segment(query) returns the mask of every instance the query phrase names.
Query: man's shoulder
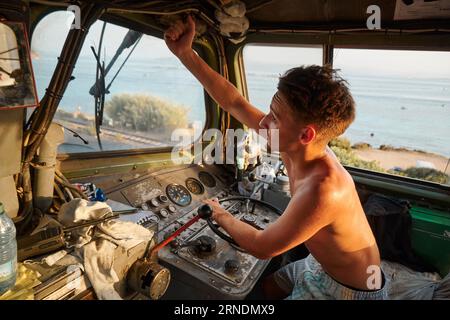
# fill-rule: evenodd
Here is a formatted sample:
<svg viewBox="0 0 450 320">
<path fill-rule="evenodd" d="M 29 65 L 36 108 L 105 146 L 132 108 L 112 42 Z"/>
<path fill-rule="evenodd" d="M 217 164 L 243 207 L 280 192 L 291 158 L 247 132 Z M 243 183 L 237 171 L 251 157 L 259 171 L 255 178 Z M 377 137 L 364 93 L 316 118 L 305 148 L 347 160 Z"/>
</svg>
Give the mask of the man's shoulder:
<svg viewBox="0 0 450 320">
<path fill-rule="evenodd" d="M 346 197 L 354 191 L 355 187 L 354 183 L 351 177 L 347 172 L 332 168 L 323 170 L 310 176 L 308 180 L 307 187 L 302 190 L 300 189 L 298 193 L 299 197 L 304 198 L 308 197 L 323 202 L 328 202 L 345 201 Z"/>
</svg>

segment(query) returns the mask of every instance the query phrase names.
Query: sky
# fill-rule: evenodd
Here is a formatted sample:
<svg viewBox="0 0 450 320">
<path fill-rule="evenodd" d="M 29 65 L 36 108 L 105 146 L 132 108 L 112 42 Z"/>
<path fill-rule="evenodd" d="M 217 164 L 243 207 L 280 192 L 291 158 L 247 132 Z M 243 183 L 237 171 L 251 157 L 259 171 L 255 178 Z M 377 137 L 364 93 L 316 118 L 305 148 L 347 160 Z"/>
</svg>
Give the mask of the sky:
<svg viewBox="0 0 450 320">
<path fill-rule="evenodd" d="M 426 78 L 450 78 L 450 52 L 440 52 L 384 50 L 344 49 L 336 48 L 334 54 L 334 66 L 344 70 L 345 74 L 358 75 L 375 75 Z M 244 50 L 244 62 L 249 63 L 263 63 L 267 65 L 278 65 L 281 72 L 294 65 L 311 64 L 322 64 L 321 48 L 301 48 L 289 47 L 277 48 L 273 47 L 248 45 Z M 36 28 L 32 40 L 32 50 L 39 55 L 45 52 L 59 53 L 72 21 L 71 13 L 63 11 L 54 13 L 44 18 Z M 145 57 L 151 52 L 152 57 L 157 58 L 171 56 L 170 52 L 165 45 L 164 41 L 149 36 L 145 36 L 133 54 L 135 58 Z M 102 53 L 107 59 L 111 57 L 121 42 L 127 30 L 124 28 L 108 24 L 105 33 L 105 49 Z M 102 22 L 97 22 L 90 30 L 81 54 L 83 56 L 92 56 L 91 45 L 97 48 Z"/>
</svg>

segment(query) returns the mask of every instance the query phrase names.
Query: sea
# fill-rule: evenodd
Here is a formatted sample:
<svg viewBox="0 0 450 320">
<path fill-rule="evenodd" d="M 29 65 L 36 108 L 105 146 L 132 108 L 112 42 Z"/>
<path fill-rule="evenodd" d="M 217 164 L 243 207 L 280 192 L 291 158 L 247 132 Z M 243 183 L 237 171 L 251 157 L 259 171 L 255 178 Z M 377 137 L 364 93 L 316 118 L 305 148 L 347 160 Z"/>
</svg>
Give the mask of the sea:
<svg viewBox="0 0 450 320">
<path fill-rule="evenodd" d="M 448 78 L 380 77 L 346 74 L 345 78 L 356 103 L 356 119 L 343 136 L 347 138 L 353 143 L 364 142 L 376 147 L 383 145 L 390 145 L 394 147 L 420 150 L 450 157 L 450 73 Z M 187 107 L 189 122 L 199 121 L 205 122 L 206 113 L 204 92 L 200 84 L 175 58 L 145 59 L 134 59 L 130 58 L 111 84 L 106 102 L 115 94 L 126 93 L 149 94 Z M 80 56 L 69 85 L 60 104 L 60 109 L 71 112 L 79 111 L 90 115 L 94 115 L 94 98 L 88 93 L 95 80 L 95 62 L 92 57 Z M 283 71 L 264 64 L 253 63 L 245 68 L 250 102 L 265 112 L 268 112 L 271 99 L 276 90 L 278 78 Z M 42 98 L 56 64 L 56 58 L 42 55 L 37 59 L 33 59 L 33 65 L 39 97 Z M 110 83 L 120 66 L 121 62 L 117 62 L 106 75 L 106 84 Z"/>
</svg>

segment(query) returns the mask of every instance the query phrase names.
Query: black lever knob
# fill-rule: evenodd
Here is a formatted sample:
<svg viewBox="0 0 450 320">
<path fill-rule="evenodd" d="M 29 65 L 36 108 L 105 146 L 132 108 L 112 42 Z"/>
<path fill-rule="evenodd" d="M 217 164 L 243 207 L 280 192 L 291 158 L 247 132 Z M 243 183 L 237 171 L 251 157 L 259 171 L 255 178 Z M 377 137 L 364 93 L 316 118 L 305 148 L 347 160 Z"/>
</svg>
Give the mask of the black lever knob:
<svg viewBox="0 0 450 320">
<path fill-rule="evenodd" d="M 198 212 L 199 217 L 203 219 L 207 219 L 212 217 L 213 210 L 211 206 L 207 204 L 205 204 L 199 207 L 197 212 Z"/>
<path fill-rule="evenodd" d="M 256 178 L 256 174 L 252 172 L 252 174 L 251 172 L 248 176 L 248 180 L 251 182 L 255 182 L 257 180 Z"/>
</svg>

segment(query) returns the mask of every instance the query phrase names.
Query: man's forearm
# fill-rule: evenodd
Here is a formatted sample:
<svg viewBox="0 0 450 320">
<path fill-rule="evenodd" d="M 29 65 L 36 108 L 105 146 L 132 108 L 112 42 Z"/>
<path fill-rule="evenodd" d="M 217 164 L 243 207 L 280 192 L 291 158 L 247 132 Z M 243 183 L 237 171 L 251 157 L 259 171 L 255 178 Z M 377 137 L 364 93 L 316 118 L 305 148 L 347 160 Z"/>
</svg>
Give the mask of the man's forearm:
<svg viewBox="0 0 450 320">
<path fill-rule="evenodd" d="M 238 103 L 238 99 L 245 99 L 232 84 L 214 70 L 196 54 L 193 50 L 190 50 L 179 57 L 180 60 L 185 66 L 199 81 L 203 85 L 205 89 L 216 101 L 221 107 L 228 111 L 228 108 Z"/>
<path fill-rule="evenodd" d="M 270 253 L 264 251 L 263 246 L 259 244 L 260 235 L 261 231 L 256 229 L 248 224 L 237 219 L 233 215 L 228 212 L 224 212 L 216 216 L 215 219 L 220 226 L 227 231 L 227 232 L 236 242 L 239 246 L 245 250 L 250 254 L 258 258 L 262 259 L 266 259 L 270 257 Z"/>
</svg>

